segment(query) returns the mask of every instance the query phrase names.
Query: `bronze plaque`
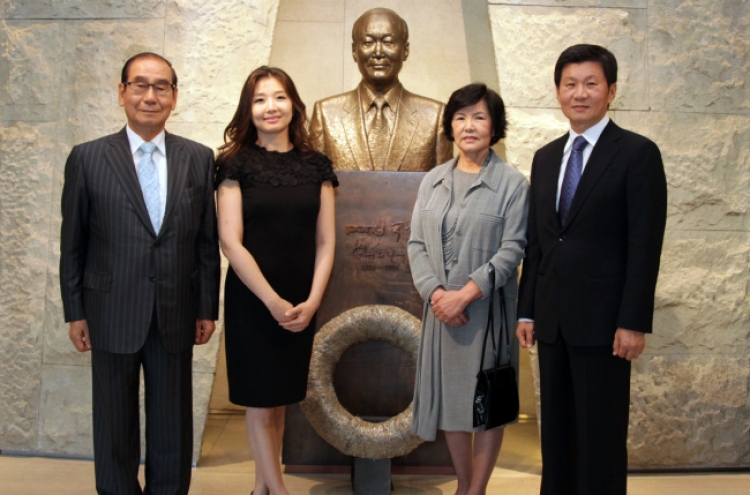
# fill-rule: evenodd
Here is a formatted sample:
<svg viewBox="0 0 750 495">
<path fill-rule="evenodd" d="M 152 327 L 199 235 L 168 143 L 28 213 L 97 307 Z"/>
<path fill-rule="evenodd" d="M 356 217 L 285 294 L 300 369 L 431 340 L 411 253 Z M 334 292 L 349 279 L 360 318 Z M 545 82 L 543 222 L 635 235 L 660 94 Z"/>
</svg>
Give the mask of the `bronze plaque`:
<svg viewBox="0 0 750 495">
<path fill-rule="evenodd" d="M 413 284 L 407 254 L 412 211 L 424 172 L 378 172 L 336 171 L 341 186 L 336 190 L 336 250 L 334 266 L 325 296 L 317 315 L 318 329 L 332 318 L 349 309 L 363 305 L 378 304 L 398 306 L 421 319 L 422 301 Z M 339 361 L 334 374 L 334 385 L 340 402 L 350 413 L 362 416 L 393 416 L 404 410 L 412 400 L 416 364 L 404 351 L 384 342 L 372 341 L 349 348 Z M 288 471 L 309 470 L 309 466 L 320 466 L 324 472 L 326 466 L 348 466 L 351 459 L 324 442 L 314 431 L 297 404 L 288 408 L 282 460 Z M 405 457 L 394 459 L 393 466 L 451 466 L 450 458 L 443 439 L 436 442 L 426 443 Z"/>
</svg>

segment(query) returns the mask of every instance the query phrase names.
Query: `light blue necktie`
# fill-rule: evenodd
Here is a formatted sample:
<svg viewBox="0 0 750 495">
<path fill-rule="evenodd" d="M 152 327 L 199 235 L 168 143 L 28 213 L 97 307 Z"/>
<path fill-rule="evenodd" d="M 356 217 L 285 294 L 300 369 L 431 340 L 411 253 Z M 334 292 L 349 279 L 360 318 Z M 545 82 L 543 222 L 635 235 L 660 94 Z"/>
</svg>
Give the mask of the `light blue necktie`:
<svg viewBox="0 0 750 495">
<path fill-rule="evenodd" d="M 143 194 L 144 199 L 154 230 L 158 235 L 160 228 L 160 205 L 159 182 L 157 168 L 152 156 L 157 147 L 154 143 L 148 142 L 144 142 L 139 148 L 142 152 L 142 157 L 139 166 L 138 175 Z"/>
<path fill-rule="evenodd" d="M 560 195 L 558 214 L 562 225 L 565 225 L 575 192 L 577 188 L 582 173 L 583 159 L 583 151 L 588 143 L 583 136 L 578 136 L 574 141 L 572 150 L 568 161 L 563 180 Z"/>
</svg>

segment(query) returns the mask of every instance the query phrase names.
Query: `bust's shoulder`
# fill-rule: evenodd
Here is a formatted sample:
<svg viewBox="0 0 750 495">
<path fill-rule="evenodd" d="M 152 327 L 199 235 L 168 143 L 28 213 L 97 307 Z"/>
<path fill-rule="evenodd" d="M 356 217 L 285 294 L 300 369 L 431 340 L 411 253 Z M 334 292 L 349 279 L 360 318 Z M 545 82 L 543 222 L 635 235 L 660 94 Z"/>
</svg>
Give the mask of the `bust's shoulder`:
<svg viewBox="0 0 750 495">
<path fill-rule="evenodd" d="M 348 102 L 356 101 L 358 97 L 357 90 L 355 89 L 350 91 L 318 100 L 315 104 L 316 108 L 317 107 L 323 108 L 325 110 L 333 108 L 337 108 L 343 105 Z"/>
<path fill-rule="evenodd" d="M 427 107 L 432 108 L 436 110 L 441 110 L 445 105 L 441 102 L 431 98 L 415 94 L 411 92 L 404 88 L 403 90 L 402 97 L 405 103 L 409 104 L 410 103 L 416 106 L 423 107 Z"/>
</svg>

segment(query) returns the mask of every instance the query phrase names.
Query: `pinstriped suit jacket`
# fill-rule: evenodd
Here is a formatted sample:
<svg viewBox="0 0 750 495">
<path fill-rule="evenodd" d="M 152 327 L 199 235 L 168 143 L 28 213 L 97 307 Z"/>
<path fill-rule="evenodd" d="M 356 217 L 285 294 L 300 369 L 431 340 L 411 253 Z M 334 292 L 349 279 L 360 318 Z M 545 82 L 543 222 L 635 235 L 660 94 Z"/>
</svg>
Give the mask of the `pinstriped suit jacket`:
<svg viewBox="0 0 750 495">
<path fill-rule="evenodd" d="M 213 185 L 214 162 L 212 150 L 198 143 L 167 133 L 165 139 L 168 172 L 167 201 L 162 227 L 157 236 L 149 219 L 124 127 L 120 132 L 74 147 L 67 160 L 62 198 L 62 216 L 60 274 L 62 298 L 66 322 L 87 319 L 93 349 L 114 353 L 132 353 L 140 349 L 145 341 L 155 306 L 161 337 L 168 352 L 186 351 L 195 341 L 195 319 L 218 319 L 220 265 Z"/>
</svg>

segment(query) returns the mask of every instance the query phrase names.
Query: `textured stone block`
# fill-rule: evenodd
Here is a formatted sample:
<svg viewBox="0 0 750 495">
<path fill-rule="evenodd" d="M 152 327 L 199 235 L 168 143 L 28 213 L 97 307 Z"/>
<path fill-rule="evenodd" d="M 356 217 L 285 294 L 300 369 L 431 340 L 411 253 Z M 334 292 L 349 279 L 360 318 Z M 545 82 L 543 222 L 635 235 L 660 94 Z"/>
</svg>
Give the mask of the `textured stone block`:
<svg viewBox="0 0 750 495">
<path fill-rule="evenodd" d="M 614 119 L 621 126 L 645 135 L 655 141 L 660 147 L 667 175 L 669 190 L 668 228 L 676 230 L 711 230 L 750 231 L 750 175 L 747 168 L 750 163 L 750 117 L 737 115 L 715 115 L 680 113 L 668 113 L 616 112 Z"/>
<path fill-rule="evenodd" d="M 200 372 L 193 372 L 193 410 L 194 432 L 194 440 L 193 463 L 197 464 L 200 456 L 204 429 L 208 415 L 209 408 L 208 408 L 211 391 L 211 387 L 214 380 L 214 374 L 211 372 L 206 373 Z M 216 339 L 217 343 L 220 340 Z"/>
<path fill-rule="evenodd" d="M 46 282 L 48 238 L 50 232 L 49 215 L 53 163 L 56 156 L 54 125 L 48 124 L 31 125 L 19 122 L 0 127 L 0 233 L 0 316 L 3 322 L 3 330 L 0 334 L 0 376 L 0 417 L 9 418 L 0 424 L 0 448 L 16 450 L 31 450 L 36 444 L 42 350 L 41 343 L 44 321 L 44 297 Z"/>
<path fill-rule="evenodd" d="M 180 79 L 180 97 L 189 99 L 190 105 L 178 107 L 172 116 L 172 121 L 228 123 L 235 111 L 243 83 L 252 70 L 268 63 L 278 4 L 278 0 L 257 0 L 250 2 L 206 2 L 202 0 L 179 0 L 168 3 L 164 52 L 177 68 Z"/>
<path fill-rule="evenodd" d="M 104 2 L 98 1 L 63 0 L 1 0 L 0 5 L 0 18 L 21 18 L 25 19 L 44 18 L 76 19 L 83 18 L 135 18 L 164 17 L 164 0 L 121 0 Z"/>
<path fill-rule="evenodd" d="M 508 125 L 506 138 L 501 142 L 505 148 L 506 161 L 524 173 L 529 178 L 534 154 L 542 146 L 568 132 L 570 125 L 560 110 L 548 109 L 537 109 L 515 108 L 506 108 Z"/>
<path fill-rule="evenodd" d="M 147 19 L 143 20 L 98 20 L 66 22 L 64 41 L 65 48 L 64 61 L 57 66 L 62 73 L 61 100 L 63 104 L 63 118 L 68 126 L 61 126 L 60 130 L 69 145 L 97 138 L 121 128 L 125 123 L 124 113 L 118 102 L 118 87 L 122 67 L 126 60 L 135 54 L 148 51 L 162 54 L 164 38 L 164 19 Z"/>
<path fill-rule="evenodd" d="M 750 83 L 750 58 L 748 54 L 750 47 L 750 5 L 746 2 L 733 0 L 700 1 L 678 0 L 650 1 L 649 10 L 649 85 L 652 107 L 659 110 L 722 113 L 750 113 L 750 93 L 747 88 Z"/>
<path fill-rule="evenodd" d="M 655 301 L 654 334 L 648 337 L 646 353 L 700 353 L 721 354 L 748 351 L 748 328 L 747 323 L 750 319 L 750 301 L 747 296 L 747 282 L 750 277 L 750 235 L 745 232 L 688 232 L 672 231 L 667 233 L 661 257 L 662 261 Z"/>
<path fill-rule="evenodd" d="M 616 8 L 646 8 L 648 4 L 648 0 L 488 0 L 489 5 L 506 5 L 529 6 L 544 6 L 567 7 L 593 7 Z"/>
<path fill-rule="evenodd" d="M 748 352 L 748 322 L 750 318 L 750 300 L 747 295 L 748 280 L 750 276 L 750 235 L 746 232 L 691 232 L 669 231 L 665 240 L 655 301 L 654 334 L 647 338 L 647 353 L 713 353 L 717 355 L 728 353 Z"/>
<path fill-rule="evenodd" d="M 60 78 L 61 70 L 57 63 L 62 55 L 62 28 L 59 22 L 43 21 L 5 21 L 0 34 L 0 119 L 4 121 L 16 120 L 25 121 L 56 121 L 59 117 Z"/>
<path fill-rule="evenodd" d="M 625 9 L 541 7 L 521 7 L 501 5 L 491 5 L 490 12 L 501 94 L 509 106 L 557 108 L 553 75 L 555 62 L 562 50 L 571 45 L 584 42 L 603 45 L 613 52 L 618 60 L 618 94 L 612 105 L 613 109 L 647 109 L 646 41 L 648 29 L 646 11 L 642 9 Z"/>
<path fill-rule="evenodd" d="M 750 397 L 748 393 L 748 371 L 750 363 L 747 353 L 725 354 L 672 354 L 642 357 L 635 361 L 631 390 L 631 408 L 629 438 L 629 458 L 631 468 L 649 469 L 662 468 L 737 467 L 750 465 Z"/>
<path fill-rule="evenodd" d="M 91 386 L 91 369 L 85 366 L 61 366 L 45 365 L 41 377 L 42 388 L 41 396 L 38 451 L 46 453 L 68 454 L 89 457 L 93 455 Z"/>
</svg>

